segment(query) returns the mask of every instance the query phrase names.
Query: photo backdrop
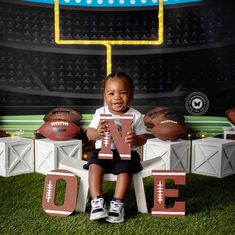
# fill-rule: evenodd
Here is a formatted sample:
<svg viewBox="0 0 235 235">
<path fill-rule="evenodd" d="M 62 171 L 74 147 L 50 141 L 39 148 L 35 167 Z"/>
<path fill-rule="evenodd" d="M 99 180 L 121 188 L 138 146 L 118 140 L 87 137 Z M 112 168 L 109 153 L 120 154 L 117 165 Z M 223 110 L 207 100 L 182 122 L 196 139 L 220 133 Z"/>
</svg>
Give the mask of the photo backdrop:
<svg viewBox="0 0 235 235">
<path fill-rule="evenodd" d="M 135 96 L 132 105 L 143 113 L 157 105 L 161 105 L 173 107 L 184 115 L 189 115 L 185 107 L 185 100 L 188 95 L 196 91 L 203 92 L 209 98 L 210 104 L 206 115 L 224 116 L 224 111 L 228 108 L 235 106 L 235 29 L 234 24 L 235 18 L 233 1 L 224 0 L 216 1 L 170 1 L 164 1 L 164 43 L 159 46 L 113 46 L 112 65 L 112 71 L 124 71 L 132 77 L 135 85 Z M 0 0 L 0 115 L 44 114 L 56 106 L 71 106 L 81 113 L 94 113 L 95 109 L 103 104 L 102 95 L 102 80 L 106 74 L 106 52 L 104 47 L 100 45 L 57 45 L 54 40 L 54 17 L 52 1 L 41 1 L 26 1 Z M 117 6 L 102 6 L 103 3 L 112 3 L 112 1 L 81 1 L 78 7 L 78 1 L 62 1 L 60 8 L 61 18 L 61 38 L 66 39 L 78 39 L 137 40 L 155 40 L 158 32 L 158 19 L 157 15 L 158 1 L 119 1 L 115 1 Z"/>
</svg>

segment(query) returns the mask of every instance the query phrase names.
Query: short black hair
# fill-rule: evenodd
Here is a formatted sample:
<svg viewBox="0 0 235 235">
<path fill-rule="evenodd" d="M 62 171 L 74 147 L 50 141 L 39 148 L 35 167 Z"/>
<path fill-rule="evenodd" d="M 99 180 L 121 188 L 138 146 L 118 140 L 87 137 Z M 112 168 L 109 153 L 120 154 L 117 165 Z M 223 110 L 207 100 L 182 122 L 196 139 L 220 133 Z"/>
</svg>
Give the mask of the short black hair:
<svg viewBox="0 0 235 235">
<path fill-rule="evenodd" d="M 131 92 L 132 98 L 134 94 L 134 85 L 132 80 L 130 76 L 127 74 L 123 72 L 112 72 L 114 73 L 110 73 L 103 81 L 103 88 L 105 91 L 105 88 L 107 81 L 115 77 L 117 77 L 121 79 L 123 79 L 127 81 Z"/>
</svg>

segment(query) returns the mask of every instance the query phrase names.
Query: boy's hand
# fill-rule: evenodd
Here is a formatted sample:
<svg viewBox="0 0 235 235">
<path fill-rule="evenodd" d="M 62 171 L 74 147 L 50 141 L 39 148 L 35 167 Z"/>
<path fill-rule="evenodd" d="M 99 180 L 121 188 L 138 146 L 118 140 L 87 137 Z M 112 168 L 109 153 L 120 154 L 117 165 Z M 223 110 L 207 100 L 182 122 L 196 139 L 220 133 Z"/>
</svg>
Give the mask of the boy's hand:
<svg viewBox="0 0 235 235">
<path fill-rule="evenodd" d="M 105 120 L 101 120 L 97 128 L 97 133 L 99 137 L 105 136 L 104 135 L 104 134 L 107 130 L 108 126 Z"/>
<path fill-rule="evenodd" d="M 129 146 L 133 146 L 133 145 L 137 146 L 138 139 L 136 135 L 134 135 L 136 134 L 132 132 L 128 132 L 126 137 L 125 138 L 125 142 L 130 144 L 129 145 Z"/>
</svg>

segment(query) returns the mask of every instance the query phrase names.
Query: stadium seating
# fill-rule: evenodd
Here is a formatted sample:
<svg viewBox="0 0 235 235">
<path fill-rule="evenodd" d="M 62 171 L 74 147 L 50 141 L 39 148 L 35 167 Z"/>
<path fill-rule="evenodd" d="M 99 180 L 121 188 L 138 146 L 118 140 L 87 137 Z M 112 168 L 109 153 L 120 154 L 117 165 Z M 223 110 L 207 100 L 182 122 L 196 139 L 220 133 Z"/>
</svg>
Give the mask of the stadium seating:
<svg viewBox="0 0 235 235">
<path fill-rule="evenodd" d="M 235 96 L 233 91 L 235 83 L 234 76 L 235 63 L 233 63 L 235 55 L 234 43 L 235 35 L 235 28 L 229 23 L 234 21 L 233 7 L 226 1 L 207 2 L 201 3 L 193 3 L 175 6 L 166 6 L 164 10 L 164 43 L 160 46 L 113 46 L 112 71 L 125 71 L 133 78 L 135 89 L 135 100 L 132 104 L 144 112 L 150 107 L 158 104 L 177 107 L 181 112 L 185 112 L 184 101 L 187 94 L 194 91 L 204 91 L 212 100 L 208 115 L 220 115 L 225 111 L 224 103 L 228 107 L 232 106 Z M 0 80 L 1 84 L 0 105 L 7 109 L 8 114 L 20 114 L 27 113 L 38 114 L 46 112 L 48 108 L 57 105 L 72 105 L 77 107 L 85 113 L 93 112 L 95 107 L 102 105 L 102 79 L 106 74 L 106 58 L 103 46 L 69 45 L 57 45 L 54 41 L 54 28 L 53 7 L 47 5 L 0 0 Z M 123 11 L 110 11 L 103 8 L 90 10 L 86 8 L 65 8 L 61 7 L 61 36 L 65 39 L 107 39 L 132 40 L 155 39 L 157 35 L 157 27 L 158 23 L 156 10 L 146 8 L 141 10 L 141 14 L 136 10 L 128 8 Z M 29 107 L 38 107 L 33 109 Z"/>
</svg>

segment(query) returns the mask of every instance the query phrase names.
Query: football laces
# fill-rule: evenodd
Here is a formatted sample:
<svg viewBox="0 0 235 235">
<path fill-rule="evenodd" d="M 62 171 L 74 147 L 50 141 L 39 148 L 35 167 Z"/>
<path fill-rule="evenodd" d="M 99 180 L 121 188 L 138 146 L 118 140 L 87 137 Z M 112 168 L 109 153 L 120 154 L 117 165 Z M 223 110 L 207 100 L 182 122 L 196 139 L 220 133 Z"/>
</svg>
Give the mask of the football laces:
<svg viewBox="0 0 235 235">
<path fill-rule="evenodd" d="M 172 123 L 177 124 L 177 121 L 169 120 L 164 120 L 160 122 L 160 124 L 167 123 Z"/>
</svg>

